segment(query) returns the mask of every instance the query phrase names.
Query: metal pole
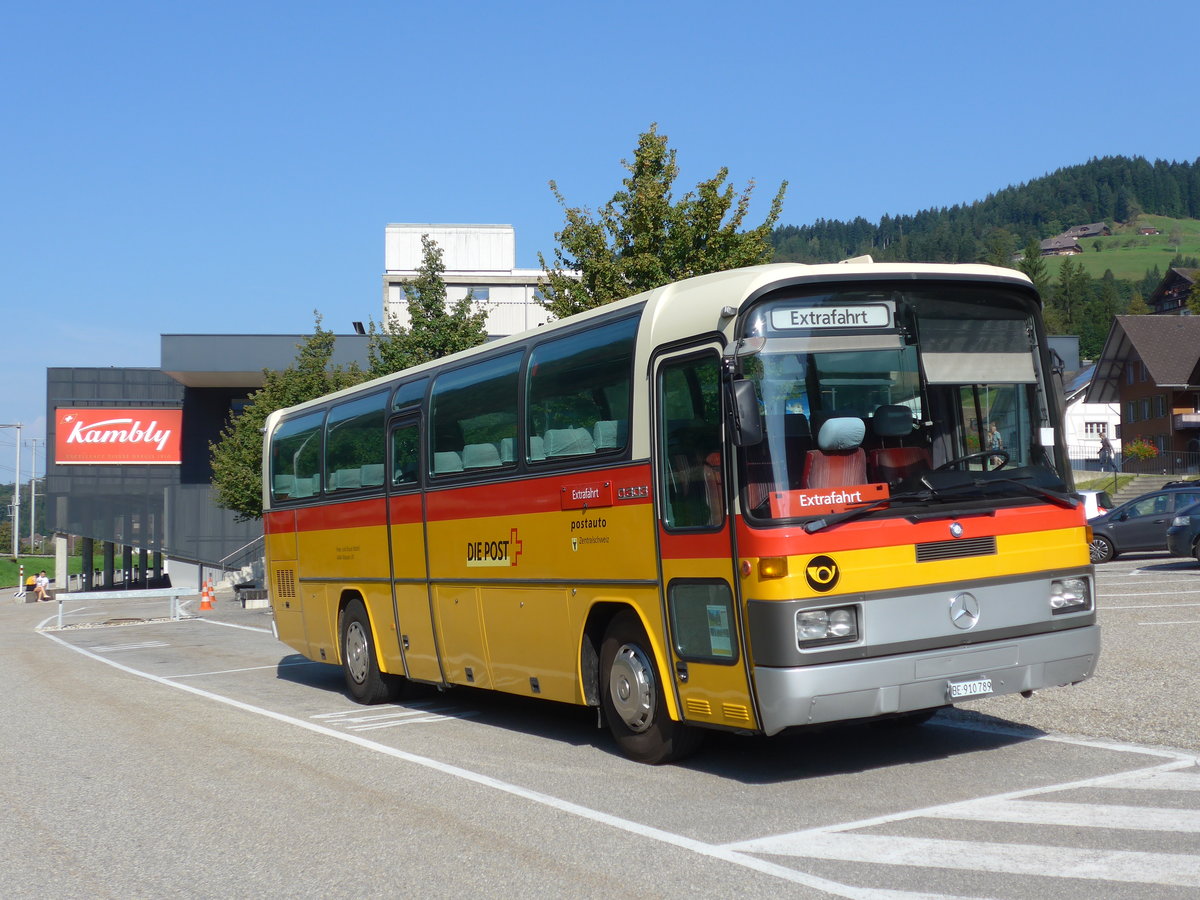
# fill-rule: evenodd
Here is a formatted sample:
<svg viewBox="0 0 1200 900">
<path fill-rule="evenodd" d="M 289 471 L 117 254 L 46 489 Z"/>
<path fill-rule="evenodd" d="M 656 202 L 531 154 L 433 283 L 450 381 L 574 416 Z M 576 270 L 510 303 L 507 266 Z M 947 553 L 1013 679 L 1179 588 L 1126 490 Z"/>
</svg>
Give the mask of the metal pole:
<svg viewBox="0 0 1200 900">
<path fill-rule="evenodd" d="M 31 439 L 31 472 L 29 517 L 30 521 L 30 549 L 33 553 L 34 547 L 36 516 L 36 483 L 37 439 Z"/>
<path fill-rule="evenodd" d="M 19 558 L 20 491 L 20 472 L 21 424 L 15 424 L 16 432 L 16 476 L 14 480 L 13 532 L 13 553 L 14 559 Z"/>
</svg>

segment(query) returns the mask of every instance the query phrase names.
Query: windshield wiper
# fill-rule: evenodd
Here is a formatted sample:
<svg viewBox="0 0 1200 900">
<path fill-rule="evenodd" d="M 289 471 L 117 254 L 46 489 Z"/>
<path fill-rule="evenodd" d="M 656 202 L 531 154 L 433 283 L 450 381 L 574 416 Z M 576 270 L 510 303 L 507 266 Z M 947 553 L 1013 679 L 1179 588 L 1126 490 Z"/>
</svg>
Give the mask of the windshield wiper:
<svg viewBox="0 0 1200 900">
<path fill-rule="evenodd" d="M 1063 507 L 1073 509 L 1079 506 L 1080 501 L 1070 496 L 1015 479 L 975 479 L 967 478 L 937 487 L 927 480 L 923 480 L 928 490 L 902 493 L 879 499 L 868 504 L 850 509 L 834 515 L 811 520 L 803 525 L 804 532 L 811 534 L 859 518 L 896 500 L 931 500 L 935 498 L 945 498 L 952 494 L 958 494 L 973 490 L 982 490 L 992 485 L 1007 484 L 1020 488 L 1031 495 L 1043 498 Z"/>
<path fill-rule="evenodd" d="M 1047 489 L 1021 480 L 1004 478 L 1006 479 L 997 479 L 976 483 L 981 485 L 1000 484 L 1009 484 L 1021 488 L 1031 495 L 1041 497 L 1065 508 L 1074 509 L 1078 507 L 1081 501 L 1071 496 Z"/>
<path fill-rule="evenodd" d="M 930 490 L 925 491 L 902 493 L 878 499 L 862 506 L 858 506 L 834 515 L 811 520 L 803 525 L 804 531 L 810 534 L 849 521 L 859 518 L 868 513 L 897 500 L 927 500 L 932 498 L 937 492 Z"/>
</svg>

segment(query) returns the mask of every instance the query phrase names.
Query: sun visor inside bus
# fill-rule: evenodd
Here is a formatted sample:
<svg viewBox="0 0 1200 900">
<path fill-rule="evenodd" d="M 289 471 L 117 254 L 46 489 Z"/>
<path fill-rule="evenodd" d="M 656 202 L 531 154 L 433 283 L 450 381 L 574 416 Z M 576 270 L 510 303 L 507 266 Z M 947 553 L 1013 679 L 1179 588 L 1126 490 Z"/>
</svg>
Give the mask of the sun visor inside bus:
<svg viewBox="0 0 1200 900">
<path fill-rule="evenodd" d="M 1024 319 L 1013 318 L 983 321 L 970 319 L 922 319 L 920 328 L 923 364 L 928 382 L 933 384 L 1035 383 L 1031 346 Z"/>
<path fill-rule="evenodd" d="M 927 352 L 922 357 L 928 384 L 938 385 L 1022 383 L 1034 383 L 1035 379 L 1031 355 L 1027 353 L 983 353 L 953 352 L 949 353 Z"/>
</svg>

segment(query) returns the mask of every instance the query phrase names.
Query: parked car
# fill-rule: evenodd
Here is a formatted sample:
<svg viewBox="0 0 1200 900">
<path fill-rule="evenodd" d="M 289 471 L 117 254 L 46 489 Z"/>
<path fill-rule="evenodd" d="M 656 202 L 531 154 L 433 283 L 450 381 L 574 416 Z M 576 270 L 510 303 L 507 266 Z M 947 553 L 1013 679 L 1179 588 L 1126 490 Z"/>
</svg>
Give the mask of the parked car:
<svg viewBox="0 0 1200 900">
<path fill-rule="evenodd" d="M 1194 557 L 1200 562 L 1200 503 L 1178 511 L 1167 531 L 1167 548 L 1172 556 Z"/>
<path fill-rule="evenodd" d="M 1192 481 L 1170 482 L 1161 489 L 1134 499 L 1088 522 L 1093 534 L 1090 550 L 1091 562 L 1100 563 L 1115 559 L 1120 553 L 1167 550 L 1167 532 L 1177 512 L 1200 503 L 1200 482 Z"/>
<path fill-rule="evenodd" d="M 1105 514 L 1114 508 L 1115 504 L 1107 491 L 1087 490 L 1076 491 L 1084 503 L 1087 519 L 1092 519 Z"/>
</svg>

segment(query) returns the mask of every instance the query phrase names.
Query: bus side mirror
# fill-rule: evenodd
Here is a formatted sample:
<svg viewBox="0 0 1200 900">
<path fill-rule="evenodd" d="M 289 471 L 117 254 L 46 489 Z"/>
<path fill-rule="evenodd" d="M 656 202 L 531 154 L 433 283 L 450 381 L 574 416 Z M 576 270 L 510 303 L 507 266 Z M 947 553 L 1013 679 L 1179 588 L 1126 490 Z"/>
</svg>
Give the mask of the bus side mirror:
<svg viewBox="0 0 1200 900">
<path fill-rule="evenodd" d="M 734 441 L 736 446 L 749 446 L 759 444 L 764 438 L 757 394 L 753 382 L 743 379 L 739 379 L 732 382 L 733 393 Z"/>
</svg>

